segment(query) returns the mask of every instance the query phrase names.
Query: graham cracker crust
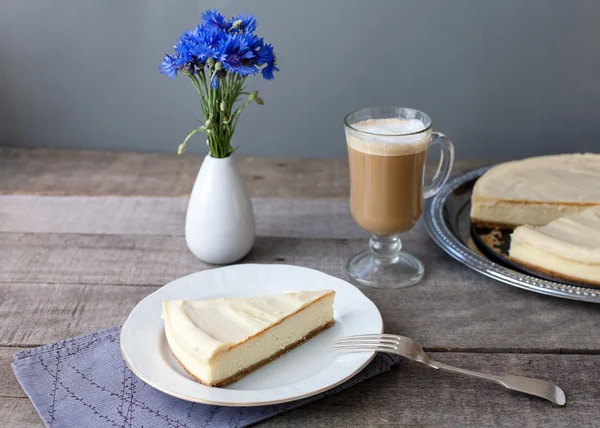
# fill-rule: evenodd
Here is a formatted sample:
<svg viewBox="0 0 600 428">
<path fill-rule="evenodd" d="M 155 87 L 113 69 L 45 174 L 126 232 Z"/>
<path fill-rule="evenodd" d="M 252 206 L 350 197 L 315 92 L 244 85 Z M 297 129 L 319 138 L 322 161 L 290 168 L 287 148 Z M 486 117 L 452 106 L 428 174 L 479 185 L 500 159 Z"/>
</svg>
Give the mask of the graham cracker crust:
<svg viewBox="0 0 600 428">
<path fill-rule="evenodd" d="M 184 369 L 194 380 L 207 386 L 216 387 L 221 387 L 237 381 L 248 374 L 254 371 L 300 345 L 315 336 L 319 333 L 331 327 L 335 324 L 335 320 L 331 320 L 331 321 L 313 330 L 300 340 L 294 343 L 289 345 L 271 356 L 227 378 L 215 383 L 206 382 L 194 376 L 177 357 L 173 354 L 174 357 Z"/>
<path fill-rule="evenodd" d="M 552 206 L 559 205 L 567 205 L 577 207 L 590 207 L 600 205 L 600 201 L 592 202 L 564 201 L 537 201 L 522 199 L 508 199 L 493 197 L 489 197 L 473 194 L 472 201 L 475 200 L 475 202 L 489 202 L 491 201 L 497 203 L 499 202 L 507 204 L 520 205 L 548 205 Z"/>
<path fill-rule="evenodd" d="M 589 286 L 600 287 L 600 282 L 594 282 L 587 280 L 566 275 L 559 272 L 554 271 L 542 268 L 541 267 L 524 262 L 517 258 L 509 256 L 509 259 L 513 261 L 530 269 L 538 271 L 550 276 L 556 277 L 557 279 L 561 279 L 574 282 L 579 283 L 583 286 Z"/>
<path fill-rule="evenodd" d="M 492 228 L 490 232 L 486 234 L 479 234 L 479 238 L 491 249 L 497 252 L 501 252 L 502 238 L 502 232 L 497 228 Z"/>
</svg>

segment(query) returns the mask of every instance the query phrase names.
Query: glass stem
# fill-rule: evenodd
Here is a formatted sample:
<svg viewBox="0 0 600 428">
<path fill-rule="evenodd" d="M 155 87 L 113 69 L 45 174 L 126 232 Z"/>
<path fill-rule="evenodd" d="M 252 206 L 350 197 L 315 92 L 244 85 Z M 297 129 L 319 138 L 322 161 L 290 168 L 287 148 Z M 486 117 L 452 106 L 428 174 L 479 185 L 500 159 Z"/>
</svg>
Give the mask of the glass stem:
<svg viewBox="0 0 600 428">
<path fill-rule="evenodd" d="M 402 243 L 400 238 L 398 235 L 386 236 L 372 235 L 372 236 L 369 242 L 369 246 L 371 250 L 380 261 L 384 263 L 393 263 L 397 261 L 398 255 L 402 247 Z"/>
</svg>

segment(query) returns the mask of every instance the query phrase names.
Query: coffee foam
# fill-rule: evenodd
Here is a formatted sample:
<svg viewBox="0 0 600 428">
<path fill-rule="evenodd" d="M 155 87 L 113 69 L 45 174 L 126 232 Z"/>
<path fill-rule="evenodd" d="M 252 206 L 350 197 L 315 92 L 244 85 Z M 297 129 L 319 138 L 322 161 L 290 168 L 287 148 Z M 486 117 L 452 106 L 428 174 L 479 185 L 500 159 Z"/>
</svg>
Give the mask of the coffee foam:
<svg viewBox="0 0 600 428">
<path fill-rule="evenodd" d="M 427 149 L 431 134 L 431 130 L 423 131 L 426 128 L 423 122 L 417 119 L 388 118 L 390 119 L 369 119 L 352 125 L 353 129 L 346 127 L 346 132 L 347 144 L 354 149 L 369 154 L 375 154 L 385 156 L 390 156 L 407 155 L 421 152 Z M 413 135 L 397 135 L 400 134 L 407 134 L 419 132 L 424 131 Z"/>
</svg>

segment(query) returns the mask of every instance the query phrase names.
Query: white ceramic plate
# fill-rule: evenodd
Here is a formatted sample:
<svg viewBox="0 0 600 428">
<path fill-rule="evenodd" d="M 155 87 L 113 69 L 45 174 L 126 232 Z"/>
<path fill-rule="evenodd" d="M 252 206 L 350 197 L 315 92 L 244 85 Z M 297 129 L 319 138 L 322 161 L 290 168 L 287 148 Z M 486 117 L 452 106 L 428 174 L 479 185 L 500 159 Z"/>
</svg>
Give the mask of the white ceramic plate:
<svg viewBox="0 0 600 428">
<path fill-rule="evenodd" d="M 287 265 L 242 264 L 195 273 L 178 279 L 164 286 L 141 301 L 133 310 L 121 330 L 121 350 L 126 363 L 137 376 L 153 387 L 167 394 L 189 401 L 210 404 L 233 406 L 255 406 L 286 402 L 317 394 L 333 387 L 352 377 L 368 364 L 374 357 L 374 353 L 348 354 L 340 355 L 329 351 L 335 339 L 355 334 L 379 333 L 383 332 L 383 322 L 377 307 L 359 289 L 345 281 L 311 269 Z M 327 290 L 335 290 L 334 315 L 336 324 L 305 343 L 236 382 L 223 388 L 208 387 L 193 380 L 173 358 L 165 336 L 161 316 L 163 300 L 175 299 L 196 300 L 224 297 L 245 297 L 308 290 Z"/>
</svg>

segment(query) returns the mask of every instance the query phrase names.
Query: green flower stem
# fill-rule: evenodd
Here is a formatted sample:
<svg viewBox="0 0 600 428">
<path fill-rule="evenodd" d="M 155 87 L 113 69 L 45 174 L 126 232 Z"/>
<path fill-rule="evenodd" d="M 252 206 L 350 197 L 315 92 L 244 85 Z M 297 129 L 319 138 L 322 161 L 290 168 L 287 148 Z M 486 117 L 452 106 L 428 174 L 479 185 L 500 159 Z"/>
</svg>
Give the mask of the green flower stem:
<svg viewBox="0 0 600 428">
<path fill-rule="evenodd" d="M 191 131 L 185 139 L 183 143 L 179 146 L 178 150 L 178 154 L 181 154 L 185 152 L 189 139 L 198 132 L 202 131 L 202 129 L 200 129 L 204 127 L 198 127 Z"/>
<path fill-rule="evenodd" d="M 217 77 L 217 73 L 224 73 L 214 65 L 209 67 L 207 75 L 203 68 L 195 73 L 187 73 L 200 97 L 202 113 L 205 121 L 203 125 L 194 129 L 179 147 L 179 154 L 183 153 L 190 138 L 199 132 L 204 132 L 207 136 L 207 142 L 209 147 L 210 155 L 215 158 L 224 158 L 230 156 L 234 150 L 231 145 L 231 140 L 236 128 L 241 112 L 252 102 L 262 103 L 256 92 L 246 92 L 244 85 L 246 78 L 236 74 L 228 73 L 221 78 Z M 219 84 L 216 90 L 212 85 L 213 79 L 219 78 Z M 248 99 L 242 103 L 239 99 L 240 95 L 247 95 Z"/>
<path fill-rule="evenodd" d="M 192 74 L 187 74 L 190 78 L 200 97 L 202 110 L 205 116 L 208 110 L 204 95 L 201 86 L 201 84 L 196 77 Z M 205 81 L 206 80 L 202 79 L 204 84 L 203 83 L 204 89 L 204 93 L 206 93 L 206 88 Z M 201 76 L 205 77 L 203 75 L 203 74 Z"/>
</svg>

